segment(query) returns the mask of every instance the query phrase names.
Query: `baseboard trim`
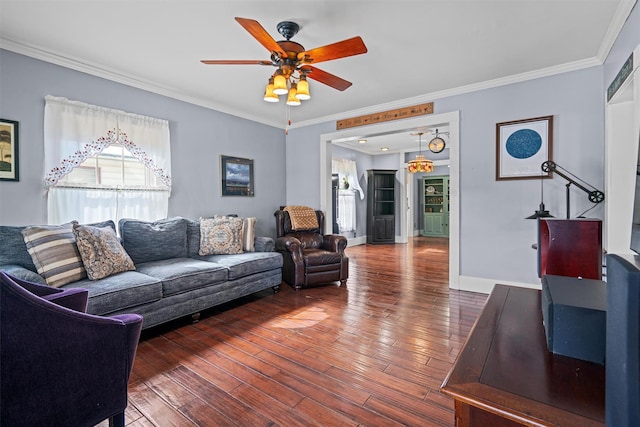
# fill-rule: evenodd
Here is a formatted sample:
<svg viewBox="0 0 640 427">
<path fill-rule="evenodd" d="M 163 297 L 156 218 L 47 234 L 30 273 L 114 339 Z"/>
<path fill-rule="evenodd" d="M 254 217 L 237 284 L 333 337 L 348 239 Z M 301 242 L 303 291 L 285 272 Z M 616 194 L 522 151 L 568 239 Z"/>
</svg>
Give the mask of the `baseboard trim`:
<svg viewBox="0 0 640 427">
<path fill-rule="evenodd" d="M 348 243 L 347 242 L 347 247 L 351 246 L 355 246 L 359 245 L 366 244 L 366 236 L 359 236 L 361 237 L 349 238 L 347 239 Z"/>
<path fill-rule="evenodd" d="M 459 276 L 459 287 L 450 287 L 453 289 L 464 291 L 488 294 L 490 294 L 495 284 L 501 284 L 519 287 L 537 289 L 541 289 L 541 284 L 539 283 L 535 284 L 509 281 L 507 280 L 482 278 L 466 276 Z"/>
</svg>

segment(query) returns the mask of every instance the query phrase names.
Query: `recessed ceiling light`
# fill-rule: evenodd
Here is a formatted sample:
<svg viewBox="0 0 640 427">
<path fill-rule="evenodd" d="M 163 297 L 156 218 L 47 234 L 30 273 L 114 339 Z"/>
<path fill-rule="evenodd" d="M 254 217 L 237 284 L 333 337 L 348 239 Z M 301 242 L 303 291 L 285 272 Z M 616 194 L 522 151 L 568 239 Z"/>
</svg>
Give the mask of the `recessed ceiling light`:
<svg viewBox="0 0 640 427">
<path fill-rule="evenodd" d="M 360 144 L 364 144 L 368 141 L 365 139 L 358 139 L 358 143 Z"/>
<path fill-rule="evenodd" d="M 383 151 L 388 151 L 389 149 L 389 147 L 388 147 L 384 146 L 386 147 L 381 147 L 380 150 Z"/>
</svg>

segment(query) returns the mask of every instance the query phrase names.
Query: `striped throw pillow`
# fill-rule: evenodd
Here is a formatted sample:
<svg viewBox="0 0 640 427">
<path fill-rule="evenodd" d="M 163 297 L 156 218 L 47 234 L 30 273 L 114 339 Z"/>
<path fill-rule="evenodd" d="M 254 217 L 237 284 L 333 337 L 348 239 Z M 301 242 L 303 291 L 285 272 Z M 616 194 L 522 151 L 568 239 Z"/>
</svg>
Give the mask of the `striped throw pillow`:
<svg viewBox="0 0 640 427">
<path fill-rule="evenodd" d="M 255 237 L 255 225 L 257 220 L 256 217 L 248 217 L 243 219 L 243 250 L 246 252 L 255 252 L 255 247 L 254 243 Z"/>
<path fill-rule="evenodd" d="M 72 228 L 75 222 L 59 226 L 49 225 L 25 227 L 22 232 L 27 249 L 33 261 L 37 271 L 45 280 L 48 285 L 58 287 L 88 277 L 78 250 Z"/>
</svg>

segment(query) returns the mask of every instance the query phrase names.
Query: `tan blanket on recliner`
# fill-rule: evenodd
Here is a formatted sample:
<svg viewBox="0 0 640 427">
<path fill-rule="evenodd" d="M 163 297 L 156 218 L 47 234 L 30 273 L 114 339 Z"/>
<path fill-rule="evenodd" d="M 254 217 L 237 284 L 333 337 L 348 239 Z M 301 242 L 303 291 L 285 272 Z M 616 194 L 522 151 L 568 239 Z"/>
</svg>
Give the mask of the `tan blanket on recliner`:
<svg viewBox="0 0 640 427">
<path fill-rule="evenodd" d="M 309 230 L 318 228 L 319 226 L 316 214 L 314 209 L 306 206 L 286 206 L 283 210 L 289 213 L 291 219 L 292 229 L 293 231 Z"/>
</svg>

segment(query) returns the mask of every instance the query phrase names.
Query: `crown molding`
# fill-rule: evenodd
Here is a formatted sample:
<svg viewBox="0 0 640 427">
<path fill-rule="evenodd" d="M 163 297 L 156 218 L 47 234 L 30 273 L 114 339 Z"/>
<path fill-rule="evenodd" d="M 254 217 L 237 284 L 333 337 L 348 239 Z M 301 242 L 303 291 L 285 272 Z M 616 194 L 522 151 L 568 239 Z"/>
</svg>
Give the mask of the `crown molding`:
<svg viewBox="0 0 640 427">
<path fill-rule="evenodd" d="M 433 101 L 438 99 L 465 94 L 527 81 L 584 69 L 596 66 L 603 65 L 602 61 L 596 57 L 568 63 L 533 71 L 454 88 L 430 93 L 400 100 L 392 102 L 344 112 L 311 120 L 297 122 L 291 125 L 290 129 L 298 128 L 330 121 L 338 120 L 350 117 L 371 114 L 383 111 L 400 108 Z"/>
<path fill-rule="evenodd" d="M 50 63 L 129 86 L 165 96 L 188 103 L 264 124 L 278 128 L 283 128 L 282 123 L 267 121 L 262 118 L 250 115 L 243 111 L 231 109 L 227 106 L 196 97 L 185 95 L 175 88 L 148 82 L 141 78 L 133 75 L 123 74 L 114 70 L 76 58 L 65 56 L 56 52 L 29 45 L 6 38 L 0 36 L 0 48 Z"/>
<path fill-rule="evenodd" d="M 243 111 L 232 109 L 227 106 L 196 97 L 186 95 L 174 88 L 151 83 L 133 75 L 126 75 L 107 68 L 78 59 L 62 55 L 58 53 L 0 37 L 0 48 L 75 70 L 140 89 L 210 109 L 281 129 L 284 129 L 282 123 L 269 121 L 262 118 L 250 115 Z M 596 57 L 487 81 L 440 91 L 429 93 L 382 104 L 375 105 L 291 124 L 287 129 L 294 129 L 341 119 L 348 117 L 364 115 L 429 102 L 440 99 L 537 79 L 587 68 L 602 65 L 604 61 Z M 620 27 L 615 31 L 611 31 L 606 34 L 609 38 L 617 35 L 636 0 L 624 1 L 625 8 L 621 6 L 616 14 L 616 24 Z"/>
<path fill-rule="evenodd" d="M 637 0 L 622 0 L 619 4 L 605 35 L 597 54 L 597 57 L 603 64 L 610 52 L 626 21 L 635 5 Z"/>
</svg>

